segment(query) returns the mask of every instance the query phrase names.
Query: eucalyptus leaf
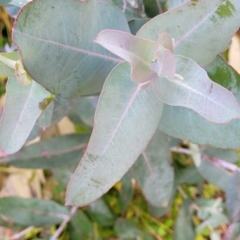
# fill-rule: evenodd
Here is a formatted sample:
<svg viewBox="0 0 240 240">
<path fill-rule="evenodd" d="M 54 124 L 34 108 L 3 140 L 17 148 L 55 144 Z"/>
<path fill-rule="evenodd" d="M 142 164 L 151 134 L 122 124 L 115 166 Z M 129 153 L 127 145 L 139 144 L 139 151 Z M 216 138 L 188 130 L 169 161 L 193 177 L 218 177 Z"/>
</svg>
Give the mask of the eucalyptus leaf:
<svg viewBox="0 0 240 240">
<path fill-rule="evenodd" d="M 234 149 L 240 148 L 240 140 L 238 132 L 240 131 L 240 124 L 239 120 L 234 120 L 228 123 L 224 124 L 218 124 L 212 123 L 199 116 L 198 114 L 191 110 L 183 107 L 177 107 L 169 106 L 165 105 L 162 117 L 159 125 L 159 129 L 171 136 L 182 139 L 188 140 L 195 143 L 203 145 L 210 145 L 214 147 L 223 148 L 227 149 L 228 148 Z M 240 103 L 240 75 L 235 72 L 222 58 L 218 57 L 206 68 L 211 79 L 225 87 L 233 93 Z"/>
<path fill-rule="evenodd" d="M 224 206 L 221 199 L 220 198 L 214 199 L 206 199 L 200 198 L 195 201 L 198 207 L 197 213 L 198 217 L 198 218 L 202 220 L 201 224 L 200 224 L 196 227 L 196 231 L 199 233 L 203 231 L 206 228 L 214 229 L 223 224 L 228 224 L 229 220 L 225 213 L 224 208 Z"/>
<path fill-rule="evenodd" d="M 98 100 L 98 97 L 94 97 L 83 97 L 78 100 L 80 101 L 77 101 L 73 108 L 73 112 L 77 114 L 86 125 L 93 127 L 94 123 L 94 115 L 96 108 Z"/>
<path fill-rule="evenodd" d="M 161 117 L 162 109 L 162 104 L 154 95 L 150 88 L 142 90 L 142 85 L 136 84 L 130 80 L 130 67 L 126 62 L 117 66 L 111 73 L 107 79 L 99 99 L 98 106 L 95 115 L 95 123 L 91 138 L 89 142 L 88 147 L 74 175 L 71 180 L 67 190 L 66 203 L 80 206 L 87 205 L 101 196 L 111 188 L 116 182 L 120 180 L 136 160 L 150 140 L 154 133 Z"/>
<path fill-rule="evenodd" d="M 100 236 L 100 234 L 94 230 L 94 228 L 93 224 L 89 219 L 84 212 L 80 211 L 82 212 L 77 213 L 72 217 L 70 222 L 69 222 L 68 226 L 70 237 L 71 240 L 77 240 L 81 239 L 82 240 L 86 240 L 93 239 L 98 240 L 102 239 Z"/>
<path fill-rule="evenodd" d="M 180 77 L 175 79 L 164 77 L 160 77 L 154 80 L 152 85 L 155 95 L 163 102 L 172 106 L 182 106 L 193 110 L 209 121 L 217 123 L 223 123 L 240 118 L 240 107 L 237 101 L 231 92 L 210 80 L 205 70 L 200 67 L 193 61 L 187 58 L 180 56 L 175 56 L 176 72 Z"/>
<path fill-rule="evenodd" d="M 97 35 L 95 42 L 99 44 L 113 53 L 130 63 L 131 67 L 131 79 L 135 82 L 139 83 L 143 83 L 147 82 L 152 79 L 155 73 L 150 67 L 151 62 L 154 60 L 154 56 L 158 49 L 158 45 L 157 42 L 150 41 L 146 39 L 136 37 L 129 33 L 108 29 L 110 30 L 104 30 Z"/>
<path fill-rule="evenodd" d="M 0 213 L 15 223 L 25 226 L 38 226 L 55 224 L 61 222 L 67 218 L 69 213 L 66 207 L 64 207 L 55 202 L 49 200 L 35 199 L 34 198 L 30 199 L 25 199 L 17 197 L 5 197 L 0 199 Z"/>
<path fill-rule="evenodd" d="M 124 214 L 126 211 L 133 197 L 134 191 L 132 184 L 131 177 L 130 179 L 129 174 L 125 174 L 121 181 L 122 186 L 121 187 L 120 194 L 119 192 L 119 197 L 118 202 L 119 200 L 119 206 L 122 214 Z"/>
<path fill-rule="evenodd" d="M 130 220 L 126 220 L 122 218 L 119 218 L 115 223 L 114 229 L 118 237 L 122 238 L 120 239 L 133 240 L 137 238 L 138 238 L 146 240 L 153 240 L 153 238 L 147 234 L 145 233 L 140 229 L 137 226 L 134 222 Z"/>
<path fill-rule="evenodd" d="M 156 17 L 142 27 L 136 35 L 156 42 L 160 30 L 166 32 L 175 39 L 175 54 L 179 54 L 191 58 L 203 67 L 207 65 L 216 55 L 227 47 L 230 40 L 239 27 L 240 17 L 239 18 L 240 6 L 238 0 L 228 1 L 222 1 L 214 0 L 212 1 L 205 0 L 199 1 L 189 2 Z M 239 126 L 238 121 L 234 121 L 228 124 L 220 125 L 213 124 L 205 120 L 192 111 L 182 107 L 173 107 L 165 105 L 162 120 L 161 118 L 160 129 L 169 135 L 204 145 L 209 144 L 216 147 L 229 148 L 239 148 L 240 144 L 236 128 Z M 228 68 L 227 64 L 220 61 L 216 60 L 214 64 L 218 61 L 218 67 L 214 69 L 215 76 L 222 68 L 222 72 L 225 72 L 224 76 L 225 80 L 218 75 L 218 83 L 223 84 L 224 81 L 230 89 L 237 88 L 236 81 L 236 76 L 233 70 Z M 217 30 L 219 25 L 226 30 L 224 36 L 219 37 L 219 31 Z M 238 97 L 235 93 L 240 91 L 234 91 L 235 96 Z M 213 44 L 215 42 L 218 44 Z"/>
<path fill-rule="evenodd" d="M 172 168 L 170 165 L 171 158 L 171 154 L 169 148 L 170 139 L 166 135 L 159 131 L 156 132 L 146 148 L 132 167 L 130 171 L 132 175 L 138 182 L 148 202 L 152 205 L 156 207 L 168 207 L 171 196 L 172 196 L 174 179 L 174 173 Z"/>
<path fill-rule="evenodd" d="M 30 85 L 26 86 L 21 85 L 15 78 L 9 78 L 7 83 L 6 90 L 6 99 L 3 113 L 1 117 L 0 134 L 0 156 L 14 153 L 18 151 L 25 143 L 36 121 L 46 106 L 51 99 L 51 94 L 40 85 L 36 82 L 32 81 Z"/>
<path fill-rule="evenodd" d="M 231 163 L 234 163 L 239 160 L 239 157 L 237 152 L 233 150 L 224 149 L 220 149 L 208 147 L 207 147 L 203 149 L 203 154 L 205 154 L 209 156 L 217 158 Z"/>
<path fill-rule="evenodd" d="M 199 172 L 204 179 L 220 188 L 220 189 L 225 190 L 226 190 L 228 183 L 231 177 L 231 174 L 227 170 L 220 166 L 215 164 L 213 161 L 210 161 L 209 157 L 205 156 L 203 156 L 201 160 L 200 164 L 197 169 L 198 169 Z"/>
<path fill-rule="evenodd" d="M 172 106 L 182 106 L 192 109 L 208 120 L 217 123 L 223 123 L 240 118 L 240 106 L 231 92 L 210 80 L 205 70 L 192 60 L 186 57 L 173 55 L 173 46 L 172 41 L 168 34 L 161 32 L 156 43 L 149 40 L 134 36 L 128 33 L 114 30 L 104 30 L 98 34 L 95 41 L 118 56 L 130 63 L 131 67 L 131 78 L 134 82 L 150 84 L 152 86 L 154 94 L 163 102 Z"/>
<path fill-rule="evenodd" d="M 129 22 L 129 27 L 131 31 L 131 32 L 134 36 L 142 26 L 150 20 L 149 18 L 144 18 L 142 19 L 134 19 L 130 21 Z"/>
<path fill-rule="evenodd" d="M 67 187 L 68 184 L 70 180 L 73 173 L 77 166 L 79 161 L 78 162 L 72 161 L 68 162 L 66 162 L 67 164 L 67 166 L 62 166 L 51 169 L 51 172 L 52 170 L 54 176 L 56 179 L 62 186 Z"/>
<path fill-rule="evenodd" d="M 240 173 L 239 171 L 235 171 L 228 183 L 226 190 L 226 204 L 228 212 L 230 219 L 234 222 L 236 222 L 240 220 Z"/>
<path fill-rule="evenodd" d="M 198 170 L 195 166 L 191 166 L 183 169 L 180 169 L 176 168 L 175 171 L 175 177 L 176 185 L 183 184 L 181 183 L 192 184 L 197 184 L 202 181 L 203 181 L 203 179 Z"/>
<path fill-rule="evenodd" d="M 81 134 L 69 134 L 41 141 L 24 147 L 18 152 L 14 154 L 2 159 L 2 163 L 7 163 L 19 168 L 30 168 L 35 169 L 42 168 L 49 169 L 60 168 L 65 166 L 74 165 L 76 166 L 83 154 L 83 152 L 86 147 L 88 142 L 89 136 L 88 134 L 83 135 Z"/>
<path fill-rule="evenodd" d="M 58 97 L 57 96 L 54 100 L 54 105 L 51 122 L 51 125 L 53 125 L 59 122 L 62 118 L 70 113 L 74 108 L 79 101 L 79 99 L 78 98 L 70 99 L 65 99 Z"/>
<path fill-rule="evenodd" d="M 43 112 L 38 119 L 38 121 L 37 121 L 39 125 L 43 130 L 43 132 L 47 128 L 52 124 L 52 120 L 54 105 L 54 101 L 52 101 L 46 108 Z"/>
<path fill-rule="evenodd" d="M 238 29 L 240 24 L 240 7 L 239 0 L 230 0 L 226 1 L 212 0 L 203 0 L 199 1 L 189 1 L 179 7 L 157 16 L 147 23 L 138 31 L 137 36 L 149 39 L 156 42 L 160 31 L 168 33 L 175 41 L 175 48 L 174 53 L 177 55 L 181 55 L 189 58 L 193 60 L 203 67 L 209 63 L 221 52 L 227 48 L 231 38 Z M 219 25 L 224 31 L 224 35 L 219 33 Z"/>
<path fill-rule="evenodd" d="M 76 0 L 35 0 L 24 7 L 18 16 L 13 31 L 13 39 L 20 52 L 22 60 L 26 70 L 31 76 L 35 80 L 51 92 L 65 98 L 72 98 L 81 95 L 86 95 L 99 93 L 105 79 L 111 70 L 120 60 L 99 46 L 92 42 L 100 31 L 107 28 L 117 29 L 128 32 L 129 28 L 124 15 L 119 9 L 111 4 L 104 2 L 92 0 L 83 2 Z"/>
<path fill-rule="evenodd" d="M 191 207 L 192 203 L 190 200 L 185 200 L 179 212 L 179 214 L 175 224 L 174 231 L 174 240 L 191 240 L 195 239 L 196 234 L 194 228 L 192 220 L 192 211 Z"/>
<path fill-rule="evenodd" d="M 96 222 L 100 225 L 104 227 L 112 226 L 113 225 L 115 221 L 115 217 L 113 213 L 111 211 L 109 207 L 105 201 L 102 198 L 92 203 L 88 206 L 86 210 L 92 221 Z"/>
</svg>

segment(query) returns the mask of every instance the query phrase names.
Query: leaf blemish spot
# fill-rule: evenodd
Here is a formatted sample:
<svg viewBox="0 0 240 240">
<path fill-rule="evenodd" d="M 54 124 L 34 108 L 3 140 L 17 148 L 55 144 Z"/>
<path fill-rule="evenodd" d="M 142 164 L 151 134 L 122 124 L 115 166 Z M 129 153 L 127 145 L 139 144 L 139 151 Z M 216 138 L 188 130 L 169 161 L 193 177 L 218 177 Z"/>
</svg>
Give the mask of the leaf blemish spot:
<svg viewBox="0 0 240 240">
<path fill-rule="evenodd" d="M 93 182 L 99 184 L 103 184 L 101 182 L 95 179 L 91 178 L 91 182 L 92 180 Z"/>
<path fill-rule="evenodd" d="M 41 110 L 45 110 L 47 106 L 51 103 L 55 96 L 53 95 L 52 95 L 49 97 L 44 99 L 40 102 L 39 103 L 39 109 Z"/>
</svg>

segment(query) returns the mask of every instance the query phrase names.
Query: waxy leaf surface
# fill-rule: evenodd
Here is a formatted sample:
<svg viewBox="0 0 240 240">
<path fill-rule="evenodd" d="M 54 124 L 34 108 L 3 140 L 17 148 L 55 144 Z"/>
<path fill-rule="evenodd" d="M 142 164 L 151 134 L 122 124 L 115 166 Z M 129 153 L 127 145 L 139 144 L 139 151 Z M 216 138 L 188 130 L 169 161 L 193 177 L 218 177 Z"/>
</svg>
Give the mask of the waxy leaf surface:
<svg viewBox="0 0 240 240">
<path fill-rule="evenodd" d="M 76 113 L 85 124 L 91 127 L 93 127 L 94 123 L 94 115 L 96 108 L 98 100 L 98 97 L 97 97 L 91 96 L 93 97 L 84 97 L 80 98 L 78 102 L 74 105 L 73 112 Z"/>
<path fill-rule="evenodd" d="M 231 173 L 217 162 L 222 161 L 224 164 L 224 161 L 233 163 L 237 161 L 239 158 L 237 152 L 230 150 L 211 148 L 207 147 L 202 151 L 199 164 L 197 167 L 198 172 L 204 177 L 204 179 L 220 188 L 221 189 L 225 191 L 231 178 Z M 218 177 L 221 176 L 220 178 Z"/>
<path fill-rule="evenodd" d="M 160 100 L 169 105 L 174 106 L 183 106 L 192 109 L 208 120 L 217 123 L 223 123 L 240 117 L 240 106 L 232 93 L 220 85 L 210 80 L 205 70 L 200 67 L 193 61 L 191 59 L 179 56 L 175 56 L 176 73 L 181 76 L 173 78 L 161 77 L 153 80 L 152 84 L 154 93 Z"/>
<path fill-rule="evenodd" d="M 42 168 L 48 169 L 61 168 L 65 166 L 73 165 L 78 163 L 83 154 L 83 152 L 87 145 L 89 137 L 89 135 L 75 134 L 71 134 L 69 135 L 65 135 L 38 142 L 24 147 L 18 152 L 14 154 L 2 159 L 2 162 L 12 165 L 19 168 L 26 168 L 37 169 Z"/>
<path fill-rule="evenodd" d="M 192 220 L 192 213 L 191 209 L 193 202 L 190 200 L 188 199 L 184 201 L 182 205 L 175 223 L 174 231 L 174 235 L 173 240 L 190 240 L 195 239 L 196 235 L 194 228 L 194 226 Z"/>
<path fill-rule="evenodd" d="M 37 121 L 37 123 L 41 129 L 43 129 L 44 132 L 50 125 L 51 127 L 52 121 L 51 123 L 54 107 L 54 101 L 52 101 L 46 108 L 40 116 Z"/>
<path fill-rule="evenodd" d="M 71 219 L 71 220 L 68 225 L 69 236 L 71 240 L 80 240 L 78 239 L 86 240 L 91 239 L 95 237 L 96 239 L 97 240 L 102 240 L 102 238 L 99 232 L 98 233 L 98 229 L 94 228 L 95 224 L 94 226 L 95 223 L 90 220 L 86 214 L 82 211 L 78 211 Z"/>
<path fill-rule="evenodd" d="M 185 56 L 191 58 L 201 66 L 205 66 L 209 63 L 221 52 L 227 47 L 230 42 L 231 38 L 238 29 L 240 24 L 240 4 L 239 0 L 203 0 L 199 1 L 189 1 L 186 3 L 163 14 L 157 16 L 148 22 L 138 31 L 137 36 L 149 39 L 153 41 L 157 41 L 159 32 L 165 32 L 175 39 L 175 47 L 174 54 Z M 219 26 L 224 30 L 224 35 L 219 30 Z"/>
<path fill-rule="evenodd" d="M 100 92 L 104 81 L 112 68 L 121 60 L 93 42 L 97 35 L 100 31 L 107 28 L 120 30 L 129 32 L 129 29 L 124 14 L 117 7 L 107 3 L 93 0 L 82 2 L 78 0 L 36 0 L 29 3 L 23 8 L 16 21 L 13 31 L 13 39 L 19 50 L 25 68 L 31 77 L 51 92 L 65 98 L 70 98 L 82 95 L 88 95 Z"/>
<path fill-rule="evenodd" d="M 159 126 L 160 130 L 171 136 L 182 139 L 188 140 L 195 143 L 203 145 L 211 145 L 215 147 L 224 148 L 240 148 L 240 140 L 239 136 L 240 128 L 240 120 L 237 119 L 225 124 L 217 124 L 210 122 L 203 118 L 192 110 L 182 107 L 176 107 L 165 105 L 162 117 Z M 240 104 L 240 75 L 235 72 L 224 60 L 218 57 L 206 68 L 211 79 L 225 87 L 233 93 L 236 97 Z"/>
<path fill-rule="evenodd" d="M 138 83 L 143 83 L 148 81 L 155 75 L 154 71 L 150 69 L 150 63 L 154 60 L 154 56 L 158 48 L 157 42 L 149 41 L 149 40 L 136 37 L 132 34 L 119 31 L 111 30 L 104 30 L 100 33 L 99 33 L 95 41 L 95 42 L 100 44 L 102 46 L 123 59 L 128 62 L 129 62 L 132 68 L 131 71 L 131 79 Z"/>
<path fill-rule="evenodd" d="M 21 85 L 15 78 L 9 78 L 7 83 L 6 90 L 7 93 L 4 107 L 0 122 L 0 156 L 14 153 L 18 151 L 25 143 L 36 121 L 42 112 L 43 110 L 41 103 L 50 97 L 50 93 L 36 82 L 32 81 L 30 85 L 26 86 Z"/>
<path fill-rule="evenodd" d="M 50 225 L 59 223 L 63 221 L 67 218 L 69 213 L 66 207 L 64 207 L 55 202 L 41 199 L 27 199 L 16 197 L 5 197 L 0 199 L 0 214 L 4 216 L 11 221 L 20 225 L 27 226 L 35 226 Z"/>
<path fill-rule="evenodd" d="M 115 217 L 113 213 L 106 202 L 105 202 L 103 198 L 101 198 L 94 202 L 89 205 L 86 209 L 87 214 L 89 215 L 93 222 L 95 222 L 99 224 L 100 226 L 105 227 L 109 227 L 113 225 L 115 221 Z"/>
<path fill-rule="evenodd" d="M 150 41 L 146 39 L 140 38 L 128 33 L 119 31 L 111 30 L 104 30 L 99 33 L 95 41 L 108 50 L 130 63 L 131 67 L 131 78 L 134 82 L 141 83 L 147 82 L 151 80 L 155 75 L 162 76 L 174 77 L 175 73 L 175 66 L 174 61 L 172 40 L 168 34 L 164 33 L 159 33 L 159 37 L 157 42 Z"/>
<path fill-rule="evenodd" d="M 156 17 L 144 25 L 137 34 L 137 36 L 156 41 L 158 37 L 159 31 L 166 32 L 175 39 L 175 54 L 179 54 L 190 58 L 197 62 L 200 66 L 205 66 L 219 53 L 227 47 L 231 38 L 240 26 L 240 2 L 237 0 L 223 0 L 225 1 L 213 0 L 211 1 L 205 0 L 186 3 L 170 11 Z M 209 144 L 216 147 L 227 148 L 240 148 L 240 140 L 238 136 L 239 121 L 235 120 L 227 124 L 221 125 L 212 123 L 202 118 L 192 110 L 182 107 L 174 107 L 165 105 L 163 115 L 160 124 L 160 129 L 166 133 L 177 138 L 186 139 L 199 144 Z M 232 70 L 228 70 L 227 65 L 222 63 L 222 67 L 226 74 L 223 75 L 225 79 L 219 74 L 215 74 L 219 79 L 214 78 L 214 80 L 223 85 L 232 91 L 237 88 L 236 77 L 232 74 Z M 220 25 L 225 30 L 223 35 L 218 31 Z M 234 95 L 238 98 L 239 91 L 233 91 Z M 220 71 L 220 67 L 215 69 L 216 73 Z"/>
<path fill-rule="evenodd" d="M 126 173 L 128 174 L 123 175 L 125 176 L 121 179 L 121 190 L 120 190 L 118 199 L 120 211 L 121 211 L 121 214 L 124 214 L 128 209 L 129 205 L 131 202 L 133 198 L 134 190 L 131 177 L 130 178 L 130 174 Z"/>
<path fill-rule="evenodd" d="M 227 170 L 220 166 L 215 164 L 214 161 L 211 161 L 211 157 L 205 156 L 203 156 L 197 169 L 203 178 L 209 182 L 215 185 L 221 189 L 225 191 L 228 183 L 231 177 L 231 175 Z"/>
<path fill-rule="evenodd" d="M 240 117 L 240 107 L 236 100 L 231 92 L 219 85 L 211 81 L 207 75 L 206 71 L 191 59 L 185 57 L 173 55 L 173 47 L 171 38 L 165 33 L 160 33 L 157 43 L 134 36 L 128 33 L 112 30 L 103 30 L 97 37 L 95 41 L 118 56 L 130 63 L 131 67 L 131 78 L 134 82 L 143 83 L 149 81 L 153 88 L 155 95 L 163 102 L 169 105 L 186 107 L 192 109 L 208 120 L 217 123 L 223 123 Z"/>
<path fill-rule="evenodd" d="M 109 190 L 116 182 L 120 180 L 136 160 L 148 143 L 155 131 L 162 113 L 162 104 L 154 95 L 151 88 L 143 89 L 141 84 L 137 84 L 130 80 L 130 67 L 126 62 L 117 66 L 110 74 L 107 79 L 100 97 L 95 115 L 95 124 L 91 138 L 87 149 L 81 161 L 70 182 L 67 190 L 66 203 L 79 206 L 87 205 L 101 196 Z"/>
<path fill-rule="evenodd" d="M 156 207 L 165 207 L 169 206 L 169 201 L 171 197 L 173 190 L 174 175 L 172 167 L 170 165 L 171 156 L 169 142 L 170 144 L 170 138 L 158 130 L 156 132 L 146 148 L 139 157 L 130 170 L 131 176 L 136 179 L 142 190 L 148 202 L 152 205 Z"/>
</svg>

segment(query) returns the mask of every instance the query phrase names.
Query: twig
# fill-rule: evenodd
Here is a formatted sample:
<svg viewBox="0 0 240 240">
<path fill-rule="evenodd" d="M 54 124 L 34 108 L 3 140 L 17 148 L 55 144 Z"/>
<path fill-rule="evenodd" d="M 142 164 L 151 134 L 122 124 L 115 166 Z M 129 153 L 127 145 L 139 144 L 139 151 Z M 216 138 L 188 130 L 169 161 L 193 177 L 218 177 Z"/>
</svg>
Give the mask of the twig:
<svg viewBox="0 0 240 240">
<path fill-rule="evenodd" d="M 131 204 L 131 206 L 136 212 L 140 212 L 143 216 L 150 221 L 151 221 L 156 224 L 159 225 L 161 225 L 168 233 L 173 234 L 173 230 L 169 227 L 160 221 L 156 219 L 144 211 L 137 207 L 133 204 Z"/>
<path fill-rule="evenodd" d="M 159 1 L 157 0 L 154 1 L 156 2 L 159 14 L 163 13 L 164 12 Z"/>
<path fill-rule="evenodd" d="M 193 154 L 192 153 L 189 149 L 187 149 L 179 147 L 172 147 L 169 149 L 173 152 L 182 153 L 189 155 Z"/>
<path fill-rule="evenodd" d="M 66 218 L 61 224 L 54 234 L 51 238 L 50 240 L 57 240 L 59 236 L 60 236 L 64 229 L 67 224 L 71 219 L 76 212 L 77 211 L 77 207 L 72 207 L 70 211 L 70 214 Z"/>
<path fill-rule="evenodd" d="M 19 239 L 25 235 L 26 234 L 30 232 L 34 227 L 32 226 L 29 227 L 16 234 L 12 236 L 11 236 L 9 240 L 15 240 Z"/>
<path fill-rule="evenodd" d="M 234 164 L 218 158 L 210 156 L 206 154 L 203 154 L 202 157 L 203 158 L 221 167 L 231 171 L 240 171 L 240 168 Z M 193 155 L 192 154 L 191 150 L 179 147 L 172 147 L 169 149 L 173 152 L 181 153 L 189 155 Z"/>
<path fill-rule="evenodd" d="M 141 220 L 143 224 L 144 225 L 145 225 L 149 232 L 158 240 L 163 240 L 158 234 L 155 230 L 156 229 L 153 229 L 147 221 L 142 217 Z"/>
<path fill-rule="evenodd" d="M 209 161 L 223 168 L 227 169 L 231 171 L 238 171 L 240 170 L 239 167 L 236 166 L 236 165 L 225 161 L 214 157 L 212 157 L 208 155 L 204 155 L 204 158 Z"/>
<path fill-rule="evenodd" d="M 188 197 L 186 193 L 184 191 L 181 186 L 178 186 L 177 188 L 181 196 L 185 199 L 189 198 Z"/>
<path fill-rule="evenodd" d="M 127 0 L 123 0 L 123 10 L 122 10 L 123 12 L 124 14 L 127 6 Z"/>
</svg>

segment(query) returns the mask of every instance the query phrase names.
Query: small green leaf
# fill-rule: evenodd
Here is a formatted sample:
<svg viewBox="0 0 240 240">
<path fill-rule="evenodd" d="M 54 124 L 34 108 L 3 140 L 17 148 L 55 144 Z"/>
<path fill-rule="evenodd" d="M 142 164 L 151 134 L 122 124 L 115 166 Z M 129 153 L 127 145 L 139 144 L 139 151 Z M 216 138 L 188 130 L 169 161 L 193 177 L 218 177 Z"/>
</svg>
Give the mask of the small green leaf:
<svg viewBox="0 0 240 240">
<path fill-rule="evenodd" d="M 240 219 L 240 188 L 239 190 L 240 182 L 240 175 L 239 171 L 235 171 L 228 183 L 226 190 L 226 204 L 228 212 L 230 219 L 234 222 L 238 222 Z"/>
<path fill-rule="evenodd" d="M 194 226 L 192 220 L 193 211 L 191 208 L 192 202 L 189 200 L 185 200 L 179 212 L 179 214 L 175 224 L 174 233 L 174 240 L 191 240 L 195 239 L 196 234 L 194 228 Z"/>
<path fill-rule="evenodd" d="M 85 214 L 82 211 L 77 213 L 71 218 L 71 220 L 68 225 L 68 230 L 70 235 L 70 239 L 73 240 L 80 240 L 78 239 L 85 240 L 91 240 L 89 239 L 99 240 L 101 239 L 100 235 L 94 228 L 93 224 Z"/>
<path fill-rule="evenodd" d="M 119 237 L 122 239 L 131 240 L 140 239 L 149 240 L 153 240 L 153 238 L 151 236 L 140 229 L 138 227 L 133 221 L 121 218 L 120 218 L 115 222 L 114 229 L 115 231 L 118 237 Z"/>
<path fill-rule="evenodd" d="M 111 211 L 109 207 L 103 199 L 102 198 L 92 203 L 88 206 L 86 210 L 92 221 L 96 222 L 101 226 L 106 227 L 111 226 L 114 224 L 115 218 L 114 214 Z"/>
<path fill-rule="evenodd" d="M 125 174 L 121 181 L 122 185 L 119 195 L 119 205 L 121 213 L 124 214 L 128 207 L 131 201 L 133 196 L 134 190 L 132 186 L 132 182 L 131 179 L 128 174 Z"/>
</svg>

